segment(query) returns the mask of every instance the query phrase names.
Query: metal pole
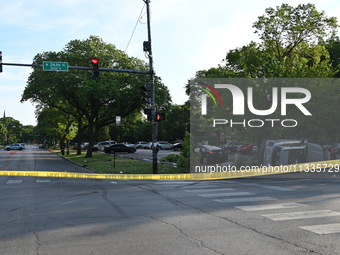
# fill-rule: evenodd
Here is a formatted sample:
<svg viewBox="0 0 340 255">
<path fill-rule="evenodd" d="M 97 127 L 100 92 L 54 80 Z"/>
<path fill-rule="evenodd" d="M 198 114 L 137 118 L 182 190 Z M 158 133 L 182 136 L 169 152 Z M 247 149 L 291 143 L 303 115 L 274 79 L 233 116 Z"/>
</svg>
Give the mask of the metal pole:
<svg viewBox="0 0 340 255">
<path fill-rule="evenodd" d="M 130 73 L 149 74 L 150 72 L 151 71 L 138 70 L 120 69 L 104 68 L 100 68 L 97 70 L 105 72 L 115 72 Z M 2 65 L 15 66 L 35 67 L 38 67 L 43 68 L 43 65 L 33 64 L 29 64 L 11 63 L 2 63 Z M 68 69 L 85 70 L 92 70 L 92 67 L 71 66 L 70 67 L 69 65 Z"/>
<path fill-rule="evenodd" d="M 150 79 L 151 101 L 151 108 L 152 130 L 152 150 L 153 170 L 153 174 L 157 174 L 158 173 L 157 164 L 157 157 L 158 149 L 156 145 L 157 139 L 157 132 L 158 126 L 156 120 L 155 122 L 156 110 L 155 95 L 154 82 L 154 78 L 153 59 L 151 43 L 151 36 L 150 15 L 150 10 L 149 3 L 150 5 L 150 0 L 143 0 L 146 4 L 147 10 L 147 19 L 148 39 L 149 47 L 148 51 L 150 75 Z"/>
</svg>

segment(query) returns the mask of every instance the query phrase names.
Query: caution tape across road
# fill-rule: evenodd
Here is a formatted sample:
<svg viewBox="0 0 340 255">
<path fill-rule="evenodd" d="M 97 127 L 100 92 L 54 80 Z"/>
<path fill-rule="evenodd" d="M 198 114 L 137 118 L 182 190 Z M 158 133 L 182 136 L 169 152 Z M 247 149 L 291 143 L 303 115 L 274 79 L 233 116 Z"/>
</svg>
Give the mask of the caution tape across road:
<svg viewBox="0 0 340 255">
<path fill-rule="evenodd" d="M 272 166 L 263 166 L 259 167 L 255 166 L 246 166 L 236 170 L 230 170 L 230 169 L 223 171 L 223 168 L 209 168 L 210 173 L 204 172 L 177 174 L 113 174 L 91 173 L 60 172 L 42 171 L 16 171 L 4 170 L 0 171 L 0 176 L 17 176 L 36 177 L 59 178 L 70 178 L 93 179 L 115 179 L 138 180 L 202 180 L 225 179 L 239 178 L 279 174 L 290 173 L 316 173 L 314 174 L 322 173 L 335 174 L 340 172 L 340 160 L 331 160 L 329 161 L 325 161 L 290 165 Z"/>
</svg>

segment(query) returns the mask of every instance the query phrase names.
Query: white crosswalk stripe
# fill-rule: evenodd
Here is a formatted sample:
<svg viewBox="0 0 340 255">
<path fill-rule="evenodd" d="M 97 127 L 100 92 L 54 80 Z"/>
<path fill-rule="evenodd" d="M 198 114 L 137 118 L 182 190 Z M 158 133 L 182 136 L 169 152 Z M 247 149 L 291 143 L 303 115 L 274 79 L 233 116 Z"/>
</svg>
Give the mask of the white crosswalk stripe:
<svg viewBox="0 0 340 255">
<path fill-rule="evenodd" d="M 18 179 L 14 180 L 9 180 L 5 183 L 8 184 L 22 184 L 23 182 L 23 180 L 21 179 Z M 38 183 L 49 183 L 52 182 L 48 179 L 36 179 L 35 182 Z"/>
<path fill-rule="evenodd" d="M 305 226 L 299 228 L 301 229 L 307 230 L 309 231 L 318 234 L 327 234 L 340 233 L 340 223 L 336 223 L 332 224 L 317 225 L 309 226 Z"/>
<path fill-rule="evenodd" d="M 7 184 L 21 184 L 22 182 L 22 180 L 9 180 L 8 179 Z"/>
<path fill-rule="evenodd" d="M 245 197 L 241 198 L 241 197 L 236 198 L 220 199 L 214 199 L 214 201 L 222 203 L 230 203 L 245 202 L 266 201 L 273 200 L 277 200 L 276 198 L 264 196 L 265 197 Z"/>
<path fill-rule="evenodd" d="M 50 180 L 41 180 L 37 179 L 36 182 L 39 183 L 50 183 Z"/>
<path fill-rule="evenodd" d="M 184 186 L 185 190 L 190 189 L 199 189 L 214 188 L 218 188 L 218 186 L 208 185 L 200 185 L 202 186 L 196 185 L 189 185 L 191 186 L 186 186 L 185 187 Z"/>
<path fill-rule="evenodd" d="M 340 216 L 340 213 L 335 211 L 329 210 L 316 210 L 312 211 L 304 211 L 296 212 L 284 213 L 272 214 L 268 214 L 262 215 L 262 216 L 270 219 L 276 221 L 294 220 L 299 219 L 318 218 L 323 217 Z"/>
<path fill-rule="evenodd" d="M 213 189 L 186 189 L 182 191 L 196 193 L 200 193 L 205 192 L 203 193 L 210 192 L 219 192 L 232 191 L 236 189 L 230 188 L 217 188 Z"/>
<path fill-rule="evenodd" d="M 292 202 L 288 203 L 284 203 L 266 204 L 259 205 L 241 206 L 236 206 L 236 208 L 246 211 L 254 211 L 267 210 L 282 209 L 286 209 L 300 207 L 308 206 L 303 204 Z"/>
<path fill-rule="evenodd" d="M 223 192 L 225 193 L 214 193 L 210 194 L 212 193 L 206 194 L 198 194 L 198 196 L 210 198 L 215 197 L 226 197 L 235 196 L 239 196 L 254 195 L 254 193 L 246 192 L 233 192 L 227 193 Z"/>
</svg>

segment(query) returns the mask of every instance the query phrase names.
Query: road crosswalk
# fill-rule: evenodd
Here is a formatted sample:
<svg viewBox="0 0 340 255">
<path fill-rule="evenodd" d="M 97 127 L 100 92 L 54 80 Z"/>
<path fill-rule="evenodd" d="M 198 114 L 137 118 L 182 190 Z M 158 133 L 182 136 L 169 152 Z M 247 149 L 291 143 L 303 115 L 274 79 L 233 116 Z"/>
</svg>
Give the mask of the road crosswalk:
<svg viewBox="0 0 340 255">
<path fill-rule="evenodd" d="M 214 186 L 202 185 L 193 185 L 184 187 L 182 190 L 187 193 L 194 194 L 200 197 L 206 198 L 218 203 L 229 204 L 234 205 L 234 208 L 250 213 L 255 212 L 260 212 L 260 217 L 266 218 L 273 221 L 279 222 L 283 222 L 291 220 L 301 220 L 319 218 L 334 217 L 335 222 L 331 224 L 300 226 L 297 225 L 299 229 L 305 230 L 320 235 L 340 233 L 340 223 L 335 221 L 340 220 L 340 212 L 329 209 L 315 210 L 308 205 L 302 203 L 292 202 L 279 202 L 280 199 L 273 196 L 256 195 L 256 189 L 260 188 L 274 190 L 277 192 L 283 192 L 296 191 L 296 189 L 270 185 L 265 185 L 253 183 L 248 183 L 245 185 L 237 185 L 237 188 L 223 188 Z M 249 186 L 255 187 L 255 191 L 249 192 Z M 280 210 L 280 213 L 268 213 L 272 210 Z M 229 184 L 240 184 L 230 180 Z M 248 187 L 247 191 L 241 190 L 246 187 Z M 285 212 L 285 210 L 289 210 L 289 212 Z"/>
<path fill-rule="evenodd" d="M 254 214 L 256 213 L 256 217 L 260 217 L 277 222 L 297 221 L 296 227 L 299 229 L 321 235 L 334 234 L 340 234 L 340 212 L 331 208 L 324 208 L 316 210 L 313 206 L 300 202 L 283 202 L 278 196 L 284 192 L 296 192 L 298 188 L 285 187 L 255 183 L 243 183 L 231 181 L 229 182 L 224 182 L 224 186 L 217 184 L 205 184 L 182 182 L 157 182 L 162 186 L 177 187 L 170 190 L 180 191 L 204 199 L 208 199 L 214 203 L 227 204 L 234 207 L 235 209 Z M 317 224 L 305 226 L 303 223 L 298 224 L 299 221 L 310 219 L 321 219 L 323 218 L 328 219 L 327 224 Z M 5 180 L 6 185 L 17 185 L 23 183 L 23 179 L 14 178 Z M 51 179 L 42 178 L 30 180 L 36 183 L 50 183 Z M 268 190 L 271 196 L 263 195 L 263 189 Z M 231 184 L 226 187 L 227 183 Z"/>
<path fill-rule="evenodd" d="M 9 185 L 14 184 L 22 184 L 23 180 L 21 179 L 12 179 L 14 180 L 9 180 L 5 183 Z M 38 183 L 49 183 L 52 182 L 48 179 L 35 179 L 35 182 Z"/>
</svg>

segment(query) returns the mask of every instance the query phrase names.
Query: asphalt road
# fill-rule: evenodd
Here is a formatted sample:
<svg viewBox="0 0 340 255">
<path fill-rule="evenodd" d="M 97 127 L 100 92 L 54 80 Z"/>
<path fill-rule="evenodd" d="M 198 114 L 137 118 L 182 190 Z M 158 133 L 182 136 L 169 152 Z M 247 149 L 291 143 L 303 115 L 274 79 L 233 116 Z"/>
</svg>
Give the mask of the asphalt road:
<svg viewBox="0 0 340 255">
<path fill-rule="evenodd" d="M 340 254 L 340 182 L 339 175 L 327 174 L 320 176 L 306 174 L 297 176 L 290 175 L 242 179 L 206 181 L 146 181 L 96 180 L 0 176 L 0 253 L 9 255 L 44 254 L 172 254 L 279 254 Z M 48 152 L 29 149 L 25 152 L 10 153 L 0 152 L 0 170 L 14 170 L 81 171 L 85 170 Z"/>
</svg>

